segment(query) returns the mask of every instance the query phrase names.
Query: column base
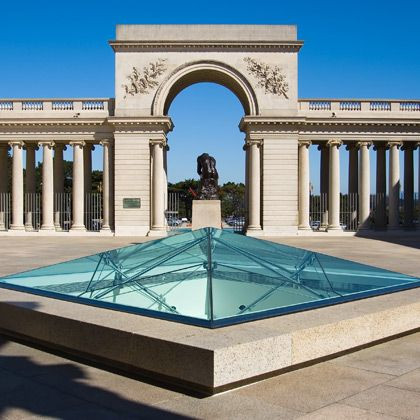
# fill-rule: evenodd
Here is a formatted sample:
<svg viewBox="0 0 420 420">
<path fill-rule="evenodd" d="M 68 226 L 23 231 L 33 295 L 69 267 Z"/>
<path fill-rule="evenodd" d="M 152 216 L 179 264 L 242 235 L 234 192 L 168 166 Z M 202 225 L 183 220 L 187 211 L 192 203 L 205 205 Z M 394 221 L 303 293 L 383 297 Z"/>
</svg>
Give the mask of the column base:
<svg viewBox="0 0 420 420">
<path fill-rule="evenodd" d="M 167 235 L 167 233 L 166 228 L 152 228 L 147 234 L 147 236 L 152 237 L 166 237 Z"/>
<path fill-rule="evenodd" d="M 309 225 L 301 225 L 303 226 L 298 226 L 298 230 L 303 230 L 307 231 L 312 230 Z"/>
<path fill-rule="evenodd" d="M 258 226 L 248 226 L 246 229 L 245 234 L 246 236 L 255 237 L 263 236 L 264 233 L 263 232 L 262 228 Z"/>
<path fill-rule="evenodd" d="M 23 224 L 21 225 L 15 225 L 11 224 L 9 228 L 11 230 L 25 230 L 25 226 Z"/>
<path fill-rule="evenodd" d="M 111 231 L 110 225 L 103 225 L 101 229 L 101 231 Z"/>
<path fill-rule="evenodd" d="M 327 233 L 329 231 L 342 231 L 343 229 L 338 225 L 339 226 L 335 225 L 330 225 L 332 226 L 328 226 L 326 229 Z"/>
<path fill-rule="evenodd" d="M 83 225 L 74 225 L 70 228 L 69 232 L 86 232 L 86 227 Z"/>
</svg>

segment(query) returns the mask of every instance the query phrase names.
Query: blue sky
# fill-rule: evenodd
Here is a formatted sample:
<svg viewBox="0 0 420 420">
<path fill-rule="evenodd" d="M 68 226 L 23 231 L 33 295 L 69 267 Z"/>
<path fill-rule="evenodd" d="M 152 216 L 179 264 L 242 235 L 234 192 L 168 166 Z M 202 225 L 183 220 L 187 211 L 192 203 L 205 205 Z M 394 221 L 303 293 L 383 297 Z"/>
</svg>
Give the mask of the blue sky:
<svg viewBox="0 0 420 420">
<path fill-rule="evenodd" d="M 70 2 L 39 1 L 2 2 L 0 10 L 1 47 L 0 74 L 0 97 L 114 97 L 114 56 L 106 41 L 115 37 L 115 25 L 119 23 L 205 23 L 298 24 L 298 38 L 306 42 L 299 55 L 299 97 L 384 98 L 420 98 L 420 3 L 415 1 L 357 1 L 348 2 L 326 1 L 267 1 L 263 2 L 231 1 L 194 2 L 186 1 L 155 2 L 125 1 L 114 2 L 74 0 Z M 195 176 L 195 156 L 205 150 L 216 155 L 222 180 L 243 180 L 243 135 L 236 127 L 243 113 L 237 98 L 224 88 L 214 85 L 195 85 L 180 93 L 171 106 L 170 113 L 176 128 L 170 136 L 169 174 L 172 181 Z M 311 161 L 314 185 L 318 184 L 318 157 L 314 150 Z M 346 191 L 346 153 L 342 149 L 342 190 Z M 100 148 L 94 152 L 94 167 L 101 167 Z"/>
</svg>

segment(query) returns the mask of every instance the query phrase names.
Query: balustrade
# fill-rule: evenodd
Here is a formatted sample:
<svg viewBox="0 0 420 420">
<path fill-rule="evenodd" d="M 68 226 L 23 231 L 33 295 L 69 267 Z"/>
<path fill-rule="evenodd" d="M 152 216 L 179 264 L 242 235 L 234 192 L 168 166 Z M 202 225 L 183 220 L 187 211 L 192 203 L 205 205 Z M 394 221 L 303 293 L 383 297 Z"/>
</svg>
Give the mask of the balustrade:
<svg viewBox="0 0 420 420">
<path fill-rule="evenodd" d="M 340 110 L 349 111 L 360 111 L 361 109 L 361 102 L 359 101 L 342 101 L 344 102 L 340 102 Z"/>
<path fill-rule="evenodd" d="M 400 111 L 420 111 L 420 102 L 400 102 Z"/>
<path fill-rule="evenodd" d="M 44 111 L 43 112 L 67 111 L 69 112 L 78 111 L 85 111 L 89 112 L 94 111 L 108 111 L 113 109 L 113 99 L 98 99 L 94 98 L 90 99 L 68 99 L 20 99 L 0 100 L 0 117 L 3 112 L 36 112 Z M 25 114 L 21 113 L 20 117 Z M 74 117 L 73 113 L 70 117 Z"/>
<path fill-rule="evenodd" d="M 13 102 L 11 101 L 1 101 L 0 104 L 0 111 L 13 111 Z"/>
<path fill-rule="evenodd" d="M 27 111 L 27 110 L 32 111 L 41 111 L 44 109 L 43 102 L 41 101 L 23 101 L 22 104 L 22 110 Z"/>
<path fill-rule="evenodd" d="M 405 101 L 383 100 L 354 100 L 350 99 L 346 100 L 332 99 L 331 100 L 325 99 L 305 99 L 300 101 L 299 99 L 300 109 L 304 111 L 332 111 L 355 112 L 395 112 L 399 113 L 420 112 L 420 101 Z"/>
<path fill-rule="evenodd" d="M 74 110 L 74 102 L 72 101 L 53 101 L 52 104 L 52 110 Z"/>
<path fill-rule="evenodd" d="M 83 101 L 82 104 L 82 110 L 103 110 L 105 109 L 104 105 L 104 101 L 100 101 L 90 100 L 88 101 Z"/>
<path fill-rule="evenodd" d="M 331 109 L 331 102 L 329 101 L 310 101 L 309 104 L 309 110 L 316 111 L 332 110 Z"/>
</svg>

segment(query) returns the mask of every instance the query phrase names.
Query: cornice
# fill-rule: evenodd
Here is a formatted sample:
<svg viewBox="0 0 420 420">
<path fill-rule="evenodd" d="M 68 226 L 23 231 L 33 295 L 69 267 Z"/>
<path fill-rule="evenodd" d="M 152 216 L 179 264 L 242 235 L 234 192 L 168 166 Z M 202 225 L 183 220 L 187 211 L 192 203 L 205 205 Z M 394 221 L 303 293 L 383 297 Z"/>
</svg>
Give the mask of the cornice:
<svg viewBox="0 0 420 420">
<path fill-rule="evenodd" d="M 150 132 L 163 131 L 166 133 L 173 130 L 173 125 L 172 120 L 168 117 L 108 117 L 108 123 L 114 127 L 115 131 L 123 131 L 127 132 L 134 131 L 141 131 Z"/>
<path fill-rule="evenodd" d="M 36 127 L 43 126 L 88 126 L 99 126 L 104 125 L 108 122 L 106 118 L 96 119 L 78 119 L 74 118 L 64 119 L 44 119 L 40 118 L 36 119 L 28 119 L 16 118 L 14 119 L 0 119 L 0 126 L 32 126 Z"/>
<path fill-rule="evenodd" d="M 277 129 L 281 131 L 287 130 L 294 131 L 304 131 L 315 127 L 319 128 L 330 129 L 334 129 L 342 127 L 358 129 L 358 128 L 381 127 L 385 128 L 398 127 L 420 127 L 420 119 L 407 120 L 371 119 L 365 120 L 343 119 L 333 119 L 329 118 L 321 119 L 309 119 L 305 117 L 244 117 L 240 122 L 239 127 L 241 131 L 271 131 Z"/>
<path fill-rule="evenodd" d="M 110 40 L 109 44 L 115 52 L 128 51 L 148 51 L 183 50 L 203 51 L 201 50 L 228 50 L 253 51 L 271 51 L 298 52 L 303 45 L 303 41 L 282 41 L 278 42 L 248 41 L 167 41 L 146 41 L 126 40 L 122 41 L 114 40 Z"/>
</svg>

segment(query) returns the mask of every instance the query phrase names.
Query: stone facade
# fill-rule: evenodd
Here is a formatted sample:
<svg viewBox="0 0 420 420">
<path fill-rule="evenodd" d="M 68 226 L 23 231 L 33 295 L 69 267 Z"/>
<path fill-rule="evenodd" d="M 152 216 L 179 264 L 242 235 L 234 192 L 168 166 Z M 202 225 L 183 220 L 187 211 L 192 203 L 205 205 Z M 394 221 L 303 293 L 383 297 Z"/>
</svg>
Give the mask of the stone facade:
<svg viewBox="0 0 420 420">
<path fill-rule="evenodd" d="M 369 147 L 374 146 L 378 153 L 378 192 L 383 192 L 386 169 L 382 154 L 386 147 L 390 149 L 389 227 L 399 227 L 399 148 L 404 147 L 406 163 L 404 191 L 413 192 L 413 152 L 420 139 L 420 101 L 298 99 L 298 54 L 303 42 L 298 40 L 296 26 L 268 25 L 117 25 L 116 40 L 109 42 L 115 53 L 115 99 L 22 99 L 0 100 L 0 171 L 5 171 L 7 146 L 13 148 L 13 179 L 11 195 L 11 225 L 7 234 L 24 233 L 26 224 L 23 195 L 30 192 L 34 165 L 33 152 L 27 152 L 26 191 L 23 190 L 22 163 L 22 148 L 42 147 L 44 159 L 42 206 L 42 234 L 57 234 L 56 206 L 53 196 L 62 190 L 62 150 L 67 144 L 74 148 L 73 205 L 71 234 L 82 234 L 85 230 L 83 215 L 83 194 L 90 190 L 85 173 L 91 170 L 90 155 L 92 145 L 104 146 L 103 234 L 161 236 L 166 234 L 165 208 L 167 201 L 166 161 L 169 157 L 166 135 L 174 128 L 168 111 L 171 103 L 179 92 L 194 83 L 213 82 L 227 87 L 238 97 L 244 109 L 244 116 L 239 125 L 245 137 L 246 164 L 247 234 L 255 236 L 294 235 L 310 231 L 309 204 L 309 147 L 318 146 L 323 154 L 321 166 L 321 189 L 328 198 L 323 226 L 330 232 L 340 231 L 340 172 L 338 156 L 339 146 L 346 145 L 350 153 L 349 190 L 359 193 L 359 228 L 366 228 L 370 212 Z M 412 223 L 413 201 L 408 194 L 405 203 L 406 225 Z M 138 206 L 125 206 L 127 200 L 138 200 Z M 3 182 L 0 194 L 9 192 Z M 378 216 L 385 201 L 377 208 Z"/>
</svg>

